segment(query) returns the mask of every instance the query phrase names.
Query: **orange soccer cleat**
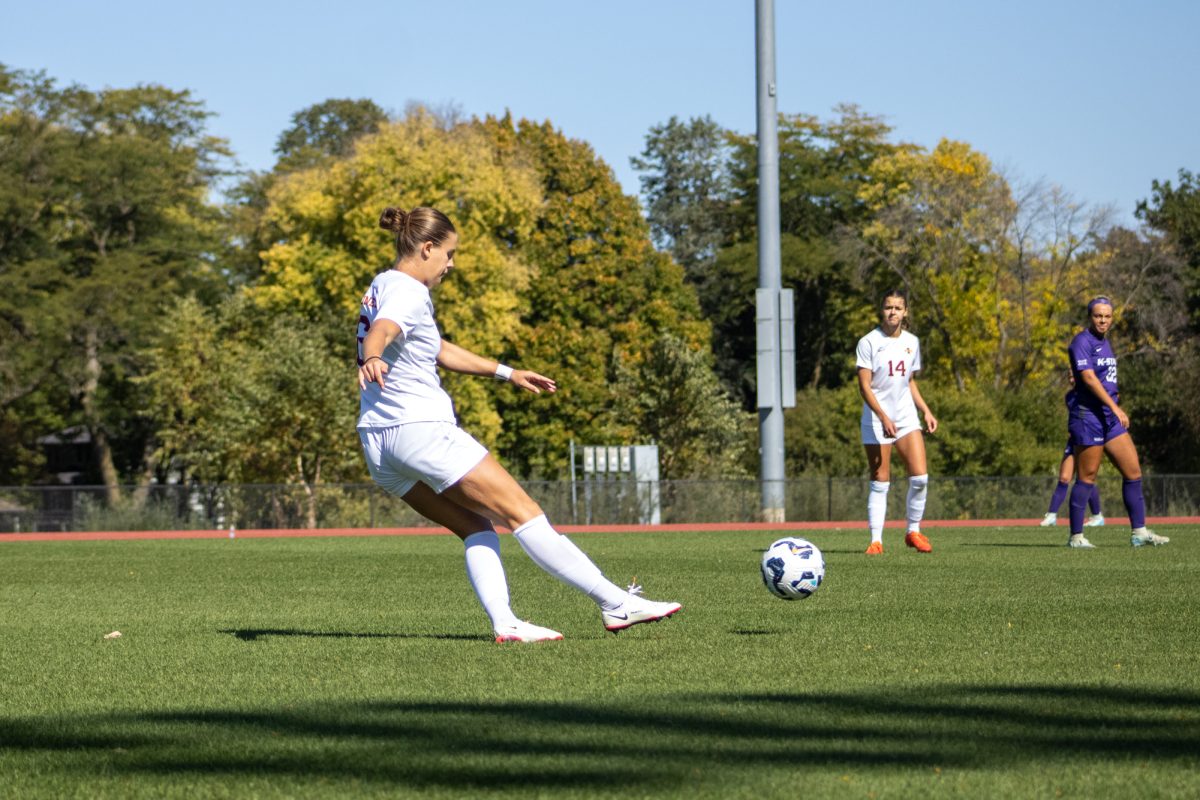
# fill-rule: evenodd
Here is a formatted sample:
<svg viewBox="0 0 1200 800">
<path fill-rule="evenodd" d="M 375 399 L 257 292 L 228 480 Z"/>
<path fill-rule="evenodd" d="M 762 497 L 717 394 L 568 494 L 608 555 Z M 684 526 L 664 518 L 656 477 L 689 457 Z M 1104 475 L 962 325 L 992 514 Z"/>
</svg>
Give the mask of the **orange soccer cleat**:
<svg viewBox="0 0 1200 800">
<path fill-rule="evenodd" d="M 870 555 L 877 555 L 883 553 L 883 549 L 882 542 L 878 541 L 872 541 L 868 548 L 866 549 L 865 554 Z"/>
<path fill-rule="evenodd" d="M 905 538 L 906 545 L 914 548 L 920 552 L 925 553 L 929 553 L 933 550 L 931 544 L 927 538 L 919 531 L 910 531 Z"/>
</svg>

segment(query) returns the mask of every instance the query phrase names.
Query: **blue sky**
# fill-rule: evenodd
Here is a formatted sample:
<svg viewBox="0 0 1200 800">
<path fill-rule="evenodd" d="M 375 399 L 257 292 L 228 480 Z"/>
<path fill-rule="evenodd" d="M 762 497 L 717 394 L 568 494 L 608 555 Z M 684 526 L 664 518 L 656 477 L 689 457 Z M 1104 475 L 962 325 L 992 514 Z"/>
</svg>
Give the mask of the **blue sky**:
<svg viewBox="0 0 1200 800">
<path fill-rule="evenodd" d="M 210 130 L 229 140 L 243 167 L 266 170 L 274 162 L 273 145 L 294 112 L 330 97 L 370 98 L 386 109 L 401 112 L 409 101 L 456 106 L 469 116 L 504 112 L 554 124 L 569 136 L 588 141 L 611 166 L 629 194 L 640 189 L 628 159 L 641 153 L 648 128 L 671 117 L 711 116 L 726 128 L 753 134 L 755 127 L 754 0 L 608 0 L 541 0 L 408 2 L 210 1 L 204 4 L 3 0 L 0 12 L 0 62 L 96 89 L 150 83 L 189 89 L 215 114 Z M 1115 206 L 1117 222 L 1132 224 L 1135 202 L 1149 196 L 1152 179 L 1174 179 L 1180 167 L 1200 172 L 1200 46 L 1200 3 L 1177 0 L 1048 0 L 993 3 L 941 0 L 862 0 L 852 3 L 776 0 L 779 111 L 831 117 L 837 103 L 854 103 L 892 124 L 897 139 L 932 147 L 942 136 L 967 141 L 1015 178 L 1057 183 L 1084 203 Z"/>
</svg>

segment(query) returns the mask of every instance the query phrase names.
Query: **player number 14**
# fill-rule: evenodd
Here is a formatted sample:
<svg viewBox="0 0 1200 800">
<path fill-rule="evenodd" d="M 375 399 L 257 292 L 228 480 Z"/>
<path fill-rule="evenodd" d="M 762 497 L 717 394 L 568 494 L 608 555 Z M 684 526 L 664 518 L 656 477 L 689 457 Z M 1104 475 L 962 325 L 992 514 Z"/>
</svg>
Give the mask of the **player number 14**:
<svg viewBox="0 0 1200 800">
<path fill-rule="evenodd" d="M 888 364 L 888 375 L 889 377 L 897 375 L 904 376 L 906 373 L 906 365 L 904 361 L 895 362 L 889 361 Z"/>
</svg>

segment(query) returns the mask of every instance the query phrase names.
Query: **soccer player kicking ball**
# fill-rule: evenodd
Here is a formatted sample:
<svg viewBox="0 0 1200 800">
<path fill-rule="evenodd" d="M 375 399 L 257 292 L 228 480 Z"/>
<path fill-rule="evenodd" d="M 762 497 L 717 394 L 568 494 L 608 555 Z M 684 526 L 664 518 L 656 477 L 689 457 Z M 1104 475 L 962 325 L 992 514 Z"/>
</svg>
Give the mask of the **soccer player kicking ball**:
<svg viewBox="0 0 1200 800">
<path fill-rule="evenodd" d="M 443 340 L 434 318 L 430 292 L 453 267 L 458 237 L 452 222 L 436 209 L 421 207 L 408 211 L 388 207 L 381 216 L 380 225 L 395 236 L 396 256 L 394 267 L 377 275 L 362 299 L 358 328 L 360 411 L 357 427 L 369 470 L 375 482 L 432 521 L 449 529 L 464 540 L 467 576 L 491 621 L 497 642 L 538 642 L 563 638 L 559 632 L 522 621 L 513 613 L 493 521 L 511 528 L 518 543 L 539 567 L 590 597 L 599 606 L 604 627 L 613 633 L 637 624 L 668 618 L 680 610 L 679 603 L 651 601 L 612 584 L 582 551 L 553 528 L 540 508 L 486 449 L 457 425 L 450 396 L 442 389 L 436 367 L 466 374 L 494 377 L 534 393 L 557 391 L 554 380 L 529 370 L 513 369 Z"/>
<path fill-rule="evenodd" d="M 856 362 L 859 388 L 863 401 L 860 428 L 871 476 L 867 513 L 871 539 L 866 555 L 883 554 L 882 535 L 886 514 L 890 477 L 891 450 L 894 446 L 903 460 L 908 476 L 906 545 L 924 553 L 932 552 L 930 541 L 919 530 L 926 503 L 928 482 L 926 455 L 918 409 L 931 435 L 937 430 L 938 422 L 921 396 L 915 377 L 921 368 L 919 338 L 906 330 L 908 307 L 905 294 L 897 290 L 888 292 L 882 300 L 880 325 L 858 341 Z"/>
<path fill-rule="evenodd" d="M 1072 339 L 1068 349 L 1068 356 L 1073 374 L 1073 388 L 1068 397 L 1068 429 L 1075 456 L 1076 479 L 1069 498 L 1070 527 L 1069 548 L 1094 549 L 1083 533 L 1085 509 L 1095 487 L 1095 480 L 1103 456 L 1107 455 L 1123 477 L 1122 497 L 1130 519 L 1132 547 L 1168 544 L 1168 537 L 1158 535 L 1145 527 L 1145 507 L 1138 454 L 1128 431 L 1129 417 L 1118 405 L 1117 360 L 1107 335 L 1113 323 L 1113 306 L 1110 298 L 1099 296 L 1087 303 L 1088 327 Z"/>
</svg>

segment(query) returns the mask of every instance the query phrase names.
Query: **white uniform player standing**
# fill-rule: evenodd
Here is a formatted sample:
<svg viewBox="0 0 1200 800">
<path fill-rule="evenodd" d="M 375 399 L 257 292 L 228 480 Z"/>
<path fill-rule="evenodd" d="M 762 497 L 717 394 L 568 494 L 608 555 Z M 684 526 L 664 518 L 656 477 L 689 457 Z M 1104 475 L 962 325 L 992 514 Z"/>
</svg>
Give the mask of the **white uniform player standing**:
<svg viewBox="0 0 1200 800">
<path fill-rule="evenodd" d="M 882 535 L 886 514 L 890 475 L 891 450 L 894 446 L 903 459 L 909 478 L 906 544 L 922 552 L 932 552 L 930 542 L 919 530 L 926 502 L 928 481 L 925 449 L 918 410 L 923 415 L 930 434 L 936 431 L 938 423 L 921 396 L 915 378 L 921 367 L 919 339 L 903 327 L 908 311 L 906 296 L 896 290 L 885 295 L 882 305 L 880 326 L 861 338 L 856 348 L 856 365 L 859 389 L 864 401 L 860 422 L 861 438 L 866 450 L 871 479 L 868 501 L 868 521 L 872 540 L 865 553 L 874 555 L 883 553 Z"/>
</svg>

